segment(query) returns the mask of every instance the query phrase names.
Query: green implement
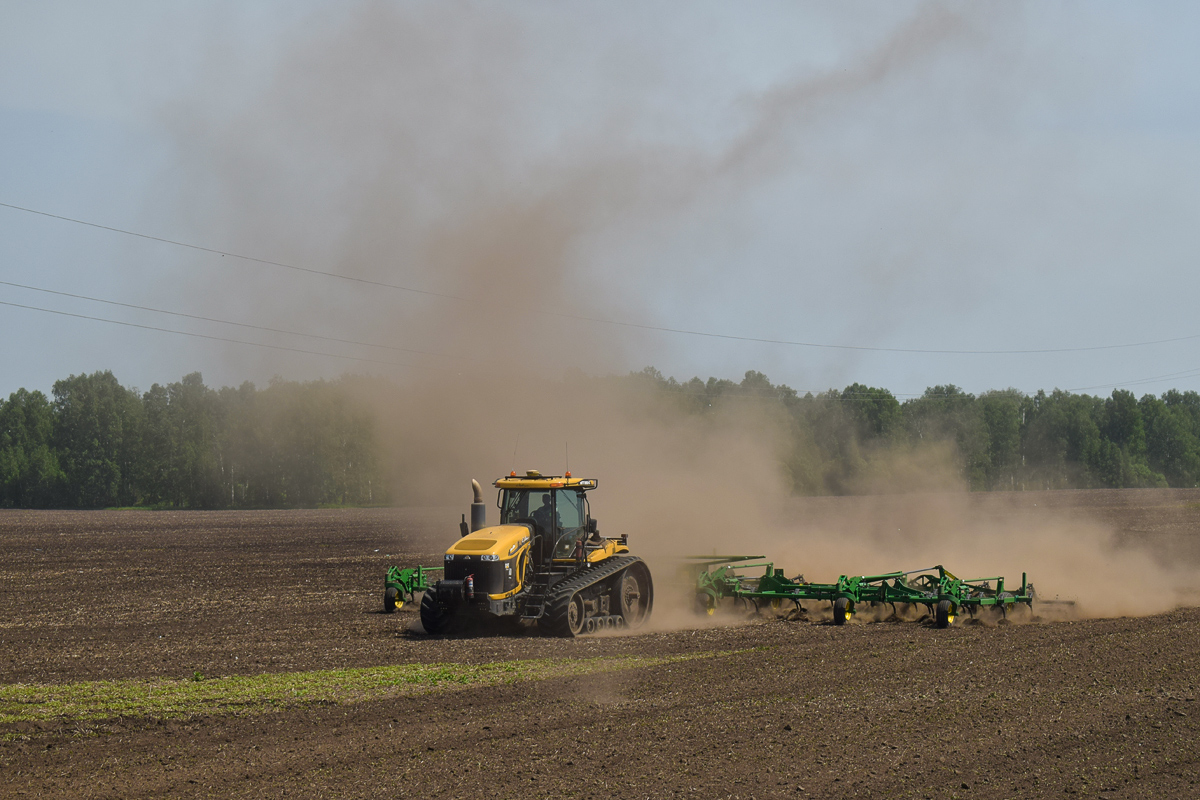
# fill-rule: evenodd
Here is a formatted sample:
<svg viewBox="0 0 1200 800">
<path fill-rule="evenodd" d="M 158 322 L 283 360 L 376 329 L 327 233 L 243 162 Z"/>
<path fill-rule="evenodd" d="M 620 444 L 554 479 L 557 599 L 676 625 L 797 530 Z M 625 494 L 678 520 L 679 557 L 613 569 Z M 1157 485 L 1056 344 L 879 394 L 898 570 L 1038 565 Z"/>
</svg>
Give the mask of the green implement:
<svg viewBox="0 0 1200 800">
<path fill-rule="evenodd" d="M 402 606 L 407 602 L 414 602 L 416 594 L 425 592 L 429 587 L 427 574 L 433 572 L 441 572 L 443 567 L 425 567 L 421 566 L 401 569 L 393 565 L 388 570 L 385 580 L 384 607 L 384 613 L 391 613 Z"/>
<path fill-rule="evenodd" d="M 1023 604 L 1031 608 L 1036 593 L 1023 572 L 1020 588 L 1007 589 L 1003 577 L 960 579 L 940 565 L 923 569 L 872 575 L 855 576 L 841 575 L 835 583 L 807 583 L 802 576 L 789 579 L 773 563 L 747 564 L 743 562 L 759 557 L 732 557 L 721 561 L 732 561 L 738 564 L 709 561 L 696 578 L 696 610 L 711 615 L 722 601 L 729 598 L 752 603 L 757 610 L 763 602 L 777 608 L 784 602 L 794 603 L 798 609 L 802 601 L 824 601 L 833 604 L 833 624 L 841 625 L 851 619 L 860 605 L 890 605 L 895 613 L 897 604 L 924 606 L 933 618 L 937 627 L 944 628 L 952 624 L 956 616 L 964 611 L 972 615 L 981 608 L 993 608 L 1006 616 L 1011 606 Z M 757 577 L 739 575 L 735 568 L 765 567 L 764 575 Z"/>
</svg>

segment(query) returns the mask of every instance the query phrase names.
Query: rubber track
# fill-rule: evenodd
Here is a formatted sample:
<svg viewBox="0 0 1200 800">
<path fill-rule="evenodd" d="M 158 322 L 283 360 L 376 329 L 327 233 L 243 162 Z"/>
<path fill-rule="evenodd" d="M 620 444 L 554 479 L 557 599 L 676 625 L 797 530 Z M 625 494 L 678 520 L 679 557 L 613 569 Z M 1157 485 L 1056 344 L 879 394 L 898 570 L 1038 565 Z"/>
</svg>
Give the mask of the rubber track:
<svg viewBox="0 0 1200 800">
<path fill-rule="evenodd" d="M 572 637 L 567 620 L 567 611 L 571 598 L 581 590 L 612 577 L 633 564 L 644 560 L 637 556 L 627 556 L 610 558 L 597 567 L 581 571 L 556 586 L 546 602 L 546 610 L 539 622 L 539 629 L 549 635 L 568 638 Z"/>
</svg>

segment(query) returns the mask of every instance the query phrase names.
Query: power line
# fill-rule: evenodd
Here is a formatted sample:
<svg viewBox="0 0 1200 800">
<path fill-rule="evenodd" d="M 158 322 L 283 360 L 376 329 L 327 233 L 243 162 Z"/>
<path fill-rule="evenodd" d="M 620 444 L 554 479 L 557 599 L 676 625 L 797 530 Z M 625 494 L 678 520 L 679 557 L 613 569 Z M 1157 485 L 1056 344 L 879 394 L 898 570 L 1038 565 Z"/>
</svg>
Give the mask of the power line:
<svg viewBox="0 0 1200 800">
<path fill-rule="evenodd" d="M 140 324 L 4 301 L 0 301 L 0 305 L 79 319 L 209 340 L 351 361 L 392 366 L 413 366 L 399 362 L 337 354 L 279 345 L 275 345 Z M 710 398 L 715 400 L 734 398 L 784 401 L 788 399 L 805 400 L 805 395 L 812 395 L 817 400 L 827 392 L 812 390 L 793 390 L 797 395 L 792 398 L 767 390 L 748 391 L 742 390 L 725 391 L 712 394 L 681 389 L 655 388 L 648 390 L 654 393 Z M 1184 371 L 1119 383 L 1103 384 L 1064 390 L 1072 393 L 1089 391 L 1102 388 L 1116 388 L 1158 382 L 1175 378 L 1199 376 L 1199 367 Z M 884 396 L 867 393 L 845 393 L 830 389 L 835 395 L 833 399 L 871 402 Z M 192 318 L 218 322 L 224 321 L 109 301 L 97 300 L 114 304 Z M 379 347 L 388 347 L 299 333 L 294 335 L 310 336 L 331 341 Z M 924 394 L 888 392 L 894 398 L 920 398 Z M 443 355 L 399 348 L 387 348 L 399 351 L 429 355 Z M 294 333 L 246 324 L 244 327 L 277 332 Z M 40 290 L 85 299 L 95 299 L 49 290 Z M 0 281 L 2 285 L 22 286 L 11 282 Z M 243 323 L 225 322 L 224 324 L 239 325 Z"/>
<path fill-rule="evenodd" d="M 467 300 L 462 297 L 346 275 L 298 266 L 290 264 L 207 247 L 104 225 L 1 202 L 0 206 L 50 218 L 139 238 L 217 255 L 227 256 L 255 263 L 279 267 L 301 272 L 355 282 L 357 283 L 458 300 Z"/>
<path fill-rule="evenodd" d="M 263 326 L 161 309 L 99 298 L 0 280 L 0 284 L 32 291 L 79 299 L 110 305 L 197 320 L 263 331 L 304 337 L 344 344 L 348 344 L 439 357 L 468 360 L 461 356 L 345 339 Z"/>
<path fill-rule="evenodd" d="M 547 312 L 552 315 L 568 319 L 632 328 L 738 341 L 827 349 L 908 354 L 975 355 L 1022 355 L 1071 353 L 1131 348 L 1179 342 L 1200 338 L 1200 334 L 1166 339 L 1122 344 L 1066 348 L 995 350 L 966 350 L 895 348 L 819 343 L 732 335 L 626 322 L 553 312 Z"/>
<path fill-rule="evenodd" d="M 1155 340 L 1109 345 L 1063 348 L 989 350 L 985 349 L 969 350 L 923 348 L 894 348 L 825 343 L 738 335 L 629 322 L 605 318 L 539 310 L 538 312 L 559 318 L 617 327 L 743 342 L 824 349 L 905 354 L 944 355 L 1029 355 L 1074 353 L 1123 349 L 1181 342 L 1200 338 L 1199 334 Z M 0 202 L 1 207 L 112 232 L 198 251 L 350 282 L 470 303 L 477 302 L 467 297 L 294 265 L 289 263 L 260 258 L 87 221 L 7 203 Z"/>
<path fill-rule="evenodd" d="M 397 362 L 390 362 L 253 342 L 145 325 L 3 301 L 1 305 L 123 326 L 212 340 L 321 356 L 397 366 L 407 366 Z M 35 287 L 1 280 L 0 284 L 52 294 L 176 316 L 244 327 L 259 330 L 305 336 L 336 342 L 384 348 L 405 352 L 454 358 L 462 357 L 353 341 L 251 325 L 159 309 Z M 714 393 L 690 391 L 679 384 L 680 389 L 662 388 L 651 390 L 660 393 L 721 399 L 731 397 L 770 400 L 790 399 L 778 391 L 766 390 L 744 390 L 737 388 Z M 850 393 L 840 392 L 836 399 L 879 399 L 879 395 L 858 392 Z M 820 397 L 825 392 L 812 390 L 791 390 L 798 395 L 793 399 L 803 400 L 805 393 Z M 913 394 L 891 393 L 893 397 L 920 396 Z"/>
<path fill-rule="evenodd" d="M 1082 392 L 1106 388 L 1116 388 L 1154 383 L 1181 378 L 1200 376 L 1200 367 L 1178 372 L 1123 382 L 1098 385 L 1065 390 L 1069 392 Z"/>
<path fill-rule="evenodd" d="M 314 338 L 340 343 L 382 348 L 404 352 L 451 358 L 463 357 L 336 338 L 247 324 L 109 300 L 0 280 L 1 285 L 151 312 L 266 331 Z M 804 400 L 806 394 L 821 398 L 827 391 L 836 393 L 835 400 L 879 400 L 882 395 L 866 392 L 838 392 L 834 389 L 824 390 L 791 390 L 796 396 L 789 398 L 783 392 L 791 387 L 780 386 L 775 390 L 745 390 L 738 387 L 719 390 L 714 393 L 686 389 L 684 384 L 677 384 L 678 388 L 657 388 L 649 390 L 655 393 L 709 398 L 713 400 L 731 398 L 783 401 L 789 399 Z M 8 302 L 0 301 L 2 305 L 124 326 L 253 346 L 287 350 L 294 352 L 400 366 L 398 363 L 351 357 L 287 347 L 277 346 L 175 330 Z M 895 398 L 922 396 L 914 393 L 889 393 Z"/>
<path fill-rule="evenodd" d="M 0 301 L 0 305 L 69 317 L 107 323 L 122 326 L 167 333 L 209 340 L 291 352 L 359 362 L 393 366 L 413 366 L 400 362 L 351 356 L 279 345 L 268 344 L 178 330 L 128 322 L 4 301 Z"/>
</svg>

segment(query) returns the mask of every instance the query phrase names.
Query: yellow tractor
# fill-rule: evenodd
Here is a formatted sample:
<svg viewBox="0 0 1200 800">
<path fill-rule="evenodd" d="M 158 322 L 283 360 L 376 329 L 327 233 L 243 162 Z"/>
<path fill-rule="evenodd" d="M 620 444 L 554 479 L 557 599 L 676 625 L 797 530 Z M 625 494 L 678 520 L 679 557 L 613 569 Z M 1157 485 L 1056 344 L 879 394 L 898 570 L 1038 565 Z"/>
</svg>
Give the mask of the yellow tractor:
<svg viewBox="0 0 1200 800">
<path fill-rule="evenodd" d="M 560 476 L 544 476 L 534 469 L 519 477 L 514 473 L 495 482 L 501 524 L 488 527 L 480 483 L 472 481 L 474 496 L 469 525 L 464 514 L 459 538 L 445 553 L 443 578 L 426 589 L 420 607 L 421 622 L 429 634 L 451 633 L 470 620 L 494 623 L 503 618 L 533 621 L 544 635 L 568 637 L 614 629 L 635 629 L 647 621 L 653 606 L 653 586 L 648 566 L 638 557 L 630 555 L 626 537 L 602 538 L 585 494 L 597 487 L 597 480 Z"/>
</svg>

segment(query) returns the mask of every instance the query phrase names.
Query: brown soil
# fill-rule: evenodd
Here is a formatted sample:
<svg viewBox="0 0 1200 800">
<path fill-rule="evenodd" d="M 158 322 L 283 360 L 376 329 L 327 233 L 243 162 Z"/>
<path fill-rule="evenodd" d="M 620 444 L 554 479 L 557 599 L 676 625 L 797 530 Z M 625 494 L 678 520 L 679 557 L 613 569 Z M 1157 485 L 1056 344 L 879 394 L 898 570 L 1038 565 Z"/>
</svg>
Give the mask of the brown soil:
<svg viewBox="0 0 1200 800">
<path fill-rule="evenodd" d="M 729 652 L 720 656 L 606 673 L 379 701 L 300 707 L 254 716 L 196 716 L 177 720 L 119 718 L 83 725 L 75 720 L 0 726 L 0 794 L 6 796 L 691 797 L 1200 797 L 1200 610 L 1188 608 L 1150 617 L 933 628 L 915 622 L 829 625 L 814 621 L 728 616 L 719 625 L 578 640 L 549 640 L 530 635 L 431 638 L 420 634 L 415 609 L 379 614 L 386 565 L 440 564 L 440 551 L 456 531 L 457 510 L 351 510 L 279 512 L 0 512 L 0 683 L 52 683 L 119 678 L 213 676 L 425 662 L 488 662 L 511 659 Z M 1086 517 L 1114 526 L 1130 544 L 1152 548 L 1164 560 L 1200 560 L 1200 492 L 1129 491 L 995 494 L 972 502 Z M 820 501 L 825 511 L 866 501 L 846 498 Z"/>
</svg>

